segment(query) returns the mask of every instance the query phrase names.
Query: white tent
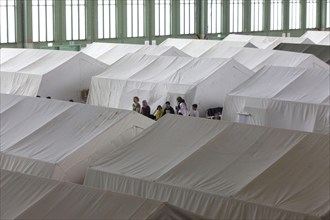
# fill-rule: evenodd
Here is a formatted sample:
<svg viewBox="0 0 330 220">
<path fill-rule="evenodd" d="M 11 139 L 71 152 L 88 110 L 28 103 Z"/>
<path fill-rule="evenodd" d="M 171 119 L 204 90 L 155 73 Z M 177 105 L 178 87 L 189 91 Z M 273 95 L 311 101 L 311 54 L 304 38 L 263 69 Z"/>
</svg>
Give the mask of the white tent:
<svg viewBox="0 0 330 220">
<path fill-rule="evenodd" d="M 102 189 L 163 201 L 204 216 L 211 219 L 243 219 L 325 219 L 330 210 L 329 187 L 330 182 L 329 161 L 329 135 L 307 133 L 211 120 L 177 116 L 167 115 L 144 131 L 130 143 L 107 155 L 88 168 L 84 184 Z"/>
<path fill-rule="evenodd" d="M 303 36 L 302 34 L 302 38 L 307 38 L 314 42 L 315 44 L 326 45 L 330 45 L 330 31 L 307 31 Z"/>
<path fill-rule="evenodd" d="M 229 41 L 236 42 L 234 41 L 241 42 L 250 43 L 256 46 L 257 48 L 262 49 L 272 49 L 279 45 L 281 43 L 289 43 L 308 44 L 312 44 L 313 42 L 309 39 L 305 37 L 298 38 L 294 37 L 277 37 L 265 36 L 247 35 L 229 34 L 224 40 L 224 42 Z"/>
<path fill-rule="evenodd" d="M 269 50 L 252 48 L 248 48 L 228 47 L 219 45 L 221 46 L 216 46 L 204 53 L 199 57 L 212 58 L 232 58 L 234 59 L 248 68 L 256 72 L 263 68 L 264 66 L 268 65 L 277 66 L 294 67 L 313 68 L 317 68 L 328 69 L 329 65 L 315 56 L 310 54 L 306 54 L 294 52 L 281 51 L 275 50 Z"/>
<path fill-rule="evenodd" d="M 105 152 L 109 151 L 128 140 L 140 132 L 145 128 L 152 124 L 151 120 L 137 113 L 121 110 L 111 109 L 55 100 L 8 95 L 1 94 L 1 107 L 0 111 L 1 121 L 0 135 L 1 141 L 0 150 L 0 168 L 29 174 L 44 177 L 75 182 L 82 182 L 85 174 L 85 171 L 89 163 Z"/>
<path fill-rule="evenodd" d="M 0 170 L 0 189 L 1 193 L 0 200 L 0 205 L 1 209 L 0 214 L 0 219 L 47 219 L 51 220 L 58 219 L 110 219 L 114 220 L 123 219 L 175 219 L 194 219 L 198 220 L 203 218 L 163 202 L 121 194 L 104 191 L 84 186 L 26 175 L 4 170 Z"/>
<path fill-rule="evenodd" d="M 166 101 L 170 101 L 174 105 L 178 96 L 182 96 L 186 101 L 189 106 L 194 103 L 198 104 L 200 112 L 204 114 L 206 109 L 223 105 L 226 94 L 250 77 L 254 73 L 231 59 L 210 59 L 183 57 L 157 56 L 130 54 L 121 59 L 111 66 L 102 74 L 93 78 L 91 83 L 88 104 L 127 109 L 131 109 L 133 96 L 138 96 L 142 100 L 146 99 L 153 110 L 159 105 L 163 105 Z"/>
<path fill-rule="evenodd" d="M 164 46 L 146 45 L 128 44 L 124 44 L 102 43 L 92 43 L 84 49 L 83 48 L 82 52 L 100 61 L 110 65 L 114 63 L 129 53 L 144 54 L 148 55 L 167 56 L 189 56 L 175 47 Z"/>
<path fill-rule="evenodd" d="M 179 49 L 185 53 L 193 57 L 198 57 L 202 54 L 206 52 L 214 47 L 224 46 L 239 47 L 254 47 L 252 48 L 256 47 L 248 42 L 233 42 L 227 41 L 211 40 L 207 40 L 185 39 L 173 38 L 169 38 L 160 44 L 162 46 L 173 46 Z"/>
<path fill-rule="evenodd" d="M 330 85 L 329 70 L 277 67 L 266 67 L 229 93 L 226 99 L 224 107 L 223 119 L 235 122 L 239 121 L 240 119 L 249 124 L 262 125 L 271 127 L 291 129 L 311 132 L 330 133 L 330 118 Z"/>
<path fill-rule="evenodd" d="M 39 95 L 43 97 L 49 96 L 55 99 L 68 100 L 72 99 L 76 101 L 81 101 L 81 91 L 89 88 L 91 77 L 99 74 L 104 71 L 108 66 L 84 54 L 76 52 L 46 50 L 28 49 L 1 49 L 1 93 L 10 94 L 29 96 L 35 96 Z"/>
</svg>

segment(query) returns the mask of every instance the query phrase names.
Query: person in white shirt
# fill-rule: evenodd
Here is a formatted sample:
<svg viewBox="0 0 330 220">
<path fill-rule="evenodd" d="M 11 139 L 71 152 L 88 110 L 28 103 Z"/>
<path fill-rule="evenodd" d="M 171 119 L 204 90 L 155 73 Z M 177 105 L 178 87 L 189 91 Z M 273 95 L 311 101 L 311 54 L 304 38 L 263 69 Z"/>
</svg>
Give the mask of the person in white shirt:
<svg viewBox="0 0 330 220">
<path fill-rule="evenodd" d="M 199 117 L 199 113 L 197 109 L 198 107 L 198 105 L 197 104 L 193 104 L 192 107 L 192 109 L 189 115 L 190 116 L 195 117 Z"/>
<path fill-rule="evenodd" d="M 176 108 L 178 116 L 179 115 L 188 116 L 189 114 L 189 112 L 186 104 L 184 99 L 182 97 L 178 97 L 177 100 L 178 106 Z"/>
</svg>

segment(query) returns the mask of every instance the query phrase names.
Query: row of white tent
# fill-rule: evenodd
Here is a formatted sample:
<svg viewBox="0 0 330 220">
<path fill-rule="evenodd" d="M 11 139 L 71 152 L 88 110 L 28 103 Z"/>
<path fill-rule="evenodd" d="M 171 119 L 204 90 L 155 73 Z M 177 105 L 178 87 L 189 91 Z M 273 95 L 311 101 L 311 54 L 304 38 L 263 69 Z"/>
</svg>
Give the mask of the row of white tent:
<svg viewBox="0 0 330 220">
<path fill-rule="evenodd" d="M 133 54 L 125 57 L 113 65 L 103 74 L 93 78 L 91 85 L 88 103 L 93 105 L 108 106 L 115 108 L 131 109 L 132 97 L 138 96 L 149 101 L 151 108 L 155 109 L 167 101 L 174 103 L 177 96 L 183 96 L 188 104 L 198 103 L 201 115 L 205 115 L 207 107 L 216 107 L 214 103 L 224 107 L 223 119 L 234 122 L 239 121 L 240 113 L 248 114 L 248 119 L 244 123 L 321 133 L 326 133 L 330 131 L 329 125 L 330 105 L 329 98 L 330 84 L 329 71 L 324 69 L 311 69 L 266 66 L 255 74 L 232 59 L 203 59 L 175 57 L 159 57 Z"/>
<path fill-rule="evenodd" d="M 304 54 L 284 51 L 270 50 L 252 48 L 235 46 L 224 44 L 225 41 L 216 44 L 208 43 L 212 41 L 206 40 L 167 39 L 163 43 L 168 46 L 174 46 L 184 41 L 191 42 L 187 46 L 183 48 L 183 51 L 187 53 L 192 57 L 209 58 L 232 58 L 234 59 L 248 68 L 256 72 L 262 68 L 266 65 L 278 66 L 293 67 L 320 68 L 329 68 L 329 65 L 319 59 L 313 55 L 309 54 Z M 205 47 L 204 44 L 210 44 L 209 47 Z M 187 48 L 191 51 L 185 51 L 184 48 Z"/>
<path fill-rule="evenodd" d="M 92 58 L 83 53 L 64 51 L 38 50 L 32 49 L 8 49 L 2 48 L 0 51 L 1 93 L 21 95 L 30 96 L 34 97 L 38 95 L 44 97 L 48 96 L 56 99 L 81 101 L 80 91 L 89 88 L 91 77 L 102 73 L 108 66 L 102 62 Z"/>
<path fill-rule="evenodd" d="M 306 44 L 330 45 L 330 31 L 307 31 L 303 36 L 299 37 L 283 37 L 269 36 L 247 35 L 231 34 L 226 37 L 223 41 L 211 40 L 204 40 L 182 39 L 167 39 L 159 45 L 166 46 L 174 46 L 184 52 L 191 56 L 199 57 L 203 53 L 209 50 L 214 47 L 226 46 L 229 47 L 246 47 L 264 49 L 272 50 L 280 44 L 283 43 Z"/>
<path fill-rule="evenodd" d="M 106 106 L 116 108 L 130 109 L 132 104 L 132 97 L 137 96 L 148 101 L 152 110 L 156 109 L 158 105 L 163 105 L 167 100 L 174 104 L 178 96 L 183 96 L 186 100 L 186 102 L 191 104 L 196 103 L 200 106 L 199 110 L 203 116 L 208 107 L 216 107 L 215 105 L 223 105 L 226 95 L 232 90 L 252 76 L 253 72 L 232 59 L 213 59 L 182 57 L 158 56 L 129 54 L 109 67 L 103 74 L 92 78 L 88 103 L 94 105 Z"/>
<path fill-rule="evenodd" d="M 249 35 L 229 34 L 224 40 L 224 42 L 239 42 L 240 44 L 244 43 L 248 43 L 260 49 L 269 49 L 271 50 L 278 46 L 279 44 L 283 43 L 306 44 L 329 45 L 330 45 L 330 31 L 308 31 L 300 37 L 285 37 L 265 36 Z"/>
<path fill-rule="evenodd" d="M 0 200 L 1 204 L 0 219 L 47 219 L 51 220 L 58 219 L 106 219 L 110 220 L 127 219 L 165 219 L 163 220 L 191 219 L 200 220 L 202 217 L 178 208 L 166 203 L 148 199 L 105 191 L 66 182 L 62 182 L 18 173 L 5 170 L 0 170 L 0 189 L 1 193 Z"/>
<path fill-rule="evenodd" d="M 271 50 L 273 49 L 281 43 L 288 43 L 307 44 L 313 44 L 313 41 L 305 37 L 299 37 L 301 38 L 295 37 L 286 37 L 266 36 L 248 35 L 230 34 L 225 38 L 224 37 L 224 41 L 235 42 L 247 42 L 251 44 L 260 49 L 267 49 Z"/>
<path fill-rule="evenodd" d="M 39 95 L 43 97 L 49 96 L 56 99 L 81 101 L 81 90 L 90 89 L 88 104 L 98 105 L 115 108 L 131 109 L 132 97 L 139 96 L 141 100 L 148 100 L 153 110 L 168 100 L 174 105 L 177 96 L 183 96 L 189 105 L 196 103 L 200 106 L 201 115 L 204 115 L 207 108 L 224 106 L 226 95 L 243 83 L 256 72 L 264 74 L 268 73 L 268 82 L 274 80 L 276 72 L 264 66 L 284 66 L 288 69 L 279 69 L 284 72 L 302 71 L 298 69 L 294 70 L 288 67 L 296 67 L 311 68 L 304 71 L 315 72 L 319 69 L 329 70 L 329 65 L 312 55 L 280 51 L 265 50 L 242 47 L 243 46 L 250 46 L 245 43 L 236 45 L 217 41 L 199 40 L 167 39 L 163 46 L 130 45 L 116 44 L 93 43 L 80 53 L 72 52 L 16 49 L 1 49 L 1 93 L 34 96 Z M 302 127 L 287 123 L 282 123 L 281 128 L 296 129 L 307 131 L 329 132 L 327 127 L 323 125 L 315 129 L 311 125 Z M 262 99 L 262 91 L 266 84 L 259 83 L 260 86 L 255 88 L 255 98 Z M 278 74 L 278 86 L 285 87 L 286 83 L 285 75 Z M 229 112 L 232 116 L 226 119 L 233 121 L 239 121 L 237 114 L 243 111 L 241 106 L 239 112 Z M 329 91 L 329 85 L 325 83 L 319 84 L 311 85 L 320 88 L 320 91 Z M 252 120 L 248 120 L 250 124 L 269 125 L 269 123 Z M 320 82 L 320 75 L 316 74 L 311 82 Z M 298 102 L 294 98 L 290 97 L 281 101 Z M 185 45 L 181 46 L 187 53 L 178 50 L 177 45 Z M 320 102 L 315 104 L 323 104 L 327 110 L 330 104 Z M 187 54 L 195 53 L 196 58 L 190 58 Z M 300 85 L 311 83 L 306 79 Z M 310 101 L 302 102 L 302 105 L 309 105 Z M 259 118 L 265 117 L 258 113 Z M 226 108 L 224 114 L 227 110 L 235 108 Z M 259 112 L 264 111 L 264 107 Z M 310 123 L 314 123 L 313 118 Z M 326 119 L 323 124 L 327 123 Z"/>
<path fill-rule="evenodd" d="M 211 219 L 326 219 L 330 212 L 329 185 L 329 135 L 301 132 L 188 117 L 167 115 L 155 123 L 133 112 L 45 99 L 8 95 L 1 95 L 1 158 L 0 169 L 46 178 L 81 183 L 94 188 L 165 202 L 183 209 Z M 73 216 L 81 215 L 87 218 L 93 215 L 85 210 L 105 212 L 97 196 L 93 203 L 90 199 L 95 193 L 99 195 L 104 193 L 78 186 L 29 177 L 11 179 L 1 172 L 1 187 L 10 187 L 1 190 L 1 207 L 12 207 L 0 215 L 14 218 L 43 215 L 51 219 L 62 214 L 60 210 L 72 203 L 75 208 L 67 212 Z M 24 210 L 29 210 L 28 206 L 35 203 L 33 197 L 37 203 L 32 211 L 20 212 Z M 37 196 L 43 190 L 51 193 L 46 196 Z M 53 204 L 54 209 L 50 210 L 47 204 Z M 33 181 L 27 183 L 24 178 Z M 126 198 L 128 204 L 131 199 Z"/>
<path fill-rule="evenodd" d="M 91 77 L 105 72 L 108 67 L 127 55 L 129 53 L 141 54 L 146 55 L 186 57 L 187 54 L 175 48 L 178 42 L 189 41 L 189 45 L 185 47 L 188 51 L 190 56 L 196 57 L 213 58 L 233 58 L 253 71 L 257 71 L 266 65 L 315 68 L 328 68 L 328 65 L 323 62 L 312 55 L 289 52 L 265 50 L 238 47 L 243 45 L 230 46 L 224 42 L 203 40 L 192 40 L 170 39 L 164 42 L 173 46 L 155 46 L 133 45 L 94 43 L 85 49 L 82 53 L 61 51 L 34 50 L 28 49 L 6 49 L 2 48 L 0 51 L 1 57 L 0 61 L 1 69 L 1 93 L 34 96 L 39 95 L 43 97 L 51 96 L 50 97 L 59 99 L 81 101 L 80 92 L 85 89 L 89 88 Z M 207 48 L 205 44 L 210 44 Z"/>
</svg>

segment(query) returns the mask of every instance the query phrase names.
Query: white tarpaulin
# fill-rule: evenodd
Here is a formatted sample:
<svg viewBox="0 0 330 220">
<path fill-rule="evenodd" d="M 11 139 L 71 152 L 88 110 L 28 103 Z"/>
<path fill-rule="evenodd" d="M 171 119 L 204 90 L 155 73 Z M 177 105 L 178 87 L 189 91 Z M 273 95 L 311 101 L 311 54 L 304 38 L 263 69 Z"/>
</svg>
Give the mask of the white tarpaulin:
<svg viewBox="0 0 330 220">
<path fill-rule="evenodd" d="M 103 63 L 98 61 L 84 54 L 76 52 L 28 49 L 4 49 L 2 48 L 0 52 L 1 54 L 1 93 L 29 96 L 34 97 L 38 95 L 45 97 L 49 96 L 55 99 L 81 101 L 81 91 L 89 88 L 91 77 L 99 74 L 104 71 L 108 66 Z"/>
<path fill-rule="evenodd" d="M 171 219 L 175 220 L 180 219 L 184 220 L 189 219 L 199 220 L 204 218 L 163 202 L 121 194 L 104 191 L 88 187 L 66 182 L 61 182 L 8 171 L 4 170 L 0 170 L 0 190 L 1 194 L 0 199 L 0 219 L 47 219 L 51 220 L 58 219 L 106 219 L 110 220 L 127 219 L 162 219 L 167 220 Z"/>
<path fill-rule="evenodd" d="M 257 48 L 262 49 L 272 49 L 279 45 L 281 43 L 292 43 L 303 44 L 308 43 L 306 44 L 311 44 L 314 42 L 312 41 L 306 37 L 300 37 L 302 38 L 294 37 L 274 37 L 266 36 L 246 35 L 230 34 L 223 40 L 224 42 L 228 41 L 235 42 L 235 41 L 239 42 L 243 42 L 250 43 L 256 46 Z"/>
<path fill-rule="evenodd" d="M 185 57 L 155 56 L 135 54 L 129 54 L 124 57 L 111 66 L 102 74 L 92 78 L 88 102 L 90 104 L 117 108 L 128 109 L 132 109 L 132 100 L 134 96 L 140 97 L 140 100 L 147 100 L 153 111 L 159 105 L 163 105 L 166 101 L 170 101 L 174 106 L 176 103 L 176 97 L 181 96 L 186 100 L 188 107 L 194 103 L 198 104 L 200 112 L 204 114 L 206 109 L 223 105 L 226 94 L 250 77 L 254 73 L 232 59 L 210 59 Z"/>
<path fill-rule="evenodd" d="M 199 57 L 212 58 L 232 58 L 234 59 L 248 68 L 256 72 L 263 68 L 264 66 L 269 65 L 274 66 L 297 67 L 312 68 L 316 68 L 329 69 L 329 65 L 315 56 L 310 54 L 306 54 L 294 52 L 281 51 L 273 50 L 268 50 L 252 48 L 243 48 L 222 46 L 216 46 L 204 53 Z"/>
<path fill-rule="evenodd" d="M 309 39 L 316 44 L 325 45 L 330 45 L 330 31 L 307 31 L 303 36 L 302 34 L 302 38 L 307 38 Z"/>
<path fill-rule="evenodd" d="M 165 46 L 146 45 L 128 44 L 123 44 L 101 43 L 92 43 L 82 50 L 82 52 L 100 61 L 110 65 L 114 63 L 129 53 L 144 54 L 148 55 L 167 56 L 182 56 L 184 57 L 189 56 L 175 47 Z"/>
<path fill-rule="evenodd" d="M 54 100 L 1 94 L 1 108 L 0 110 L 1 122 L 0 168 L 3 169 L 25 173 L 38 176 L 75 182 L 82 182 L 88 165 L 91 161 L 104 153 L 109 151 L 133 137 L 147 127 L 153 122 L 140 114 L 129 111 L 105 108 Z"/>
<path fill-rule="evenodd" d="M 228 94 L 224 106 L 223 119 L 234 122 L 238 122 L 239 118 L 239 113 L 248 113 L 246 124 L 262 125 L 270 127 L 291 129 L 305 131 L 323 133 L 329 133 L 330 121 L 330 104 L 329 100 L 330 94 L 330 85 L 329 70 L 295 68 L 279 67 L 271 67 L 267 66 Z"/>
<path fill-rule="evenodd" d="M 84 184 L 89 186 L 167 202 L 174 205 L 212 219 L 284 219 L 325 219 L 330 210 L 329 187 L 330 182 L 329 161 L 329 135 L 307 133 L 248 125 L 212 120 L 170 115 L 166 115 L 139 135 L 130 143 L 106 155 L 90 167 L 87 172 Z"/>
<path fill-rule="evenodd" d="M 173 38 L 169 38 L 160 44 L 162 46 L 173 46 L 179 49 L 185 53 L 193 57 L 198 57 L 202 54 L 206 52 L 214 47 L 224 46 L 239 47 L 254 47 L 252 48 L 256 47 L 248 42 L 233 42 L 227 41 L 211 40 L 207 40 L 185 39 Z"/>
</svg>

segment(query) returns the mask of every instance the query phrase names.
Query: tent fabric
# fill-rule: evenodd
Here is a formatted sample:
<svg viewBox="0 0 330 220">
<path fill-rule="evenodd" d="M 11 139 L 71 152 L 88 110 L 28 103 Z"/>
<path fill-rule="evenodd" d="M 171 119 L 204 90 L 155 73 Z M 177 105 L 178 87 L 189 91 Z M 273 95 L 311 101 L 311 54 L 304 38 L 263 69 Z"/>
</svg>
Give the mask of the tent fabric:
<svg viewBox="0 0 330 220">
<path fill-rule="evenodd" d="M 29 49 L 1 49 L 1 93 L 19 95 L 30 96 L 34 97 L 38 95 L 45 97 L 49 96 L 55 99 L 68 100 L 72 99 L 76 101 L 82 101 L 80 95 L 82 90 L 89 88 L 91 77 L 99 74 L 104 71 L 108 66 L 84 54 L 76 52 L 47 50 Z"/>
<path fill-rule="evenodd" d="M 328 69 L 330 66 L 315 56 L 310 54 L 305 54 L 293 52 L 270 50 L 251 48 L 242 48 L 234 47 L 218 46 L 220 47 L 215 47 L 209 50 L 205 53 L 200 56 L 206 58 L 232 58 L 234 59 L 248 68 L 256 72 L 262 69 L 265 65 L 278 66 L 292 67 L 313 68 L 317 68 Z"/>
<path fill-rule="evenodd" d="M 1 134 L 0 168 L 4 169 L 43 177 L 76 182 L 82 182 L 88 165 L 91 161 L 95 160 L 105 152 L 110 151 L 136 135 L 154 122 L 135 112 L 91 106 L 68 102 L 45 99 L 1 94 L 1 108 L 0 112 L 1 120 Z"/>
<path fill-rule="evenodd" d="M 254 48 L 256 47 L 248 42 L 232 42 L 228 41 L 208 40 L 184 39 L 172 38 L 168 38 L 163 42 L 159 45 L 164 46 L 173 46 L 179 49 L 185 53 L 193 57 L 198 57 L 202 54 L 206 52 L 214 47 L 224 46 L 239 47 L 250 47 Z"/>
<path fill-rule="evenodd" d="M 314 55 L 326 63 L 330 65 L 330 46 L 328 45 L 305 44 L 298 44 L 284 43 L 279 44 L 274 50 L 290 51 L 295 52 L 310 54 L 312 54 Z"/>
<path fill-rule="evenodd" d="M 166 101 L 170 101 L 175 106 L 177 96 L 181 96 L 186 100 L 188 107 L 194 103 L 198 104 L 200 113 L 204 114 L 206 109 L 223 105 L 226 94 L 250 77 L 254 73 L 241 65 L 234 60 L 228 59 L 210 59 L 183 57 L 157 56 L 134 54 L 129 54 L 111 66 L 102 74 L 93 78 L 91 83 L 88 104 L 127 109 L 131 109 L 133 96 L 138 96 L 141 100 L 147 100 L 152 110 L 156 109 L 158 105 L 163 105 Z"/>
<path fill-rule="evenodd" d="M 96 42 L 89 45 L 81 51 L 95 59 L 96 59 L 109 65 L 113 64 L 120 59 L 129 53 L 144 54 L 148 55 L 167 56 L 180 56 L 184 57 L 189 56 L 175 47 L 163 46 L 147 45 L 127 44 L 123 44 L 101 43 Z"/>
<path fill-rule="evenodd" d="M 25 49 L 22 49 L 18 48 L 12 49 L 0 48 L 0 63 L 1 65 L 11 59 L 25 51 Z"/>
<path fill-rule="evenodd" d="M 145 130 L 128 144 L 104 156 L 88 168 L 84 184 L 90 186 L 108 190 L 167 202 L 211 219 L 325 219 L 330 212 L 329 187 L 329 135 L 308 133 L 212 120 L 170 115 L 166 115 L 149 128 Z"/>
<path fill-rule="evenodd" d="M 306 33 L 302 35 L 302 38 L 307 38 L 309 39 L 316 44 L 323 45 L 330 45 L 330 31 L 307 31 Z"/>
<path fill-rule="evenodd" d="M 121 194 L 104 191 L 84 186 L 66 182 L 62 182 L 8 171 L 4 170 L 0 170 L 0 192 L 1 190 L 0 205 L 1 209 L 0 216 L 1 219 L 47 219 L 51 220 L 56 219 L 147 219 L 203 219 L 202 217 L 183 210 L 163 202 Z"/>
<path fill-rule="evenodd" d="M 281 43 L 292 43 L 303 44 L 308 43 L 306 44 L 311 44 L 314 42 L 312 41 L 306 37 L 297 38 L 293 37 L 276 37 L 264 36 L 248 35 L 230 34 L 224 39 L 225 43 L 226 41 L 230 41 L 235 42 L 235 41 L 240 42 L 248 42 L 256 46 L 257 48 L 262 49 L 269 49 L 271 50 L 277 46 Z"/>
<path fill-rule="evenodd" d="M 245 117 L 247 124 L 261 125 L 278 128 L 282 128 L 312 132 L 325 133 L 330 133 L 329 124 L 330 106 L 329 97 L 330 85 L 329 70 L 310 69 L 300 68 L 274 67 L 267 66 L 228 94 L 224 106 L 223 119 L 234 122 L 238 122 L 240 118 L 240 113 L 246 113 L 249 115 Z"/>
</svg>

